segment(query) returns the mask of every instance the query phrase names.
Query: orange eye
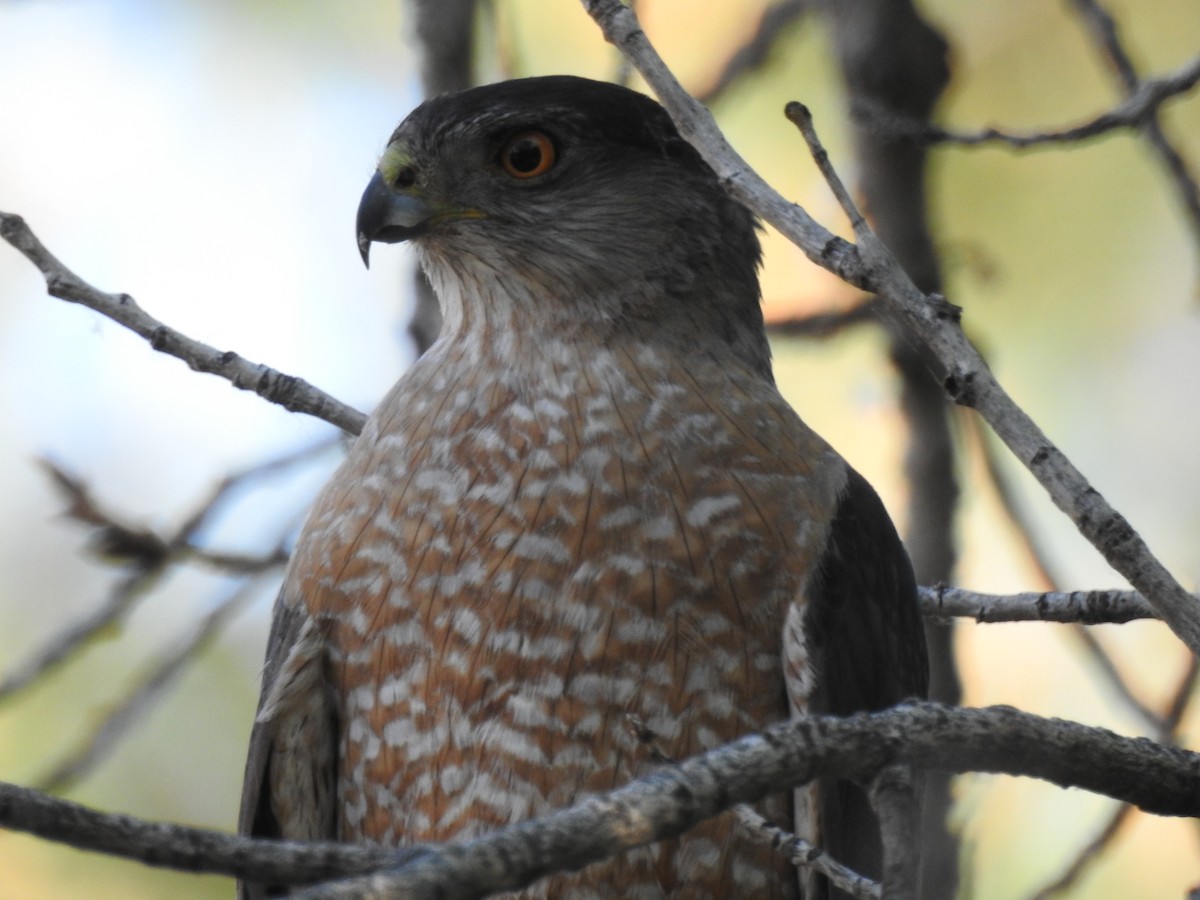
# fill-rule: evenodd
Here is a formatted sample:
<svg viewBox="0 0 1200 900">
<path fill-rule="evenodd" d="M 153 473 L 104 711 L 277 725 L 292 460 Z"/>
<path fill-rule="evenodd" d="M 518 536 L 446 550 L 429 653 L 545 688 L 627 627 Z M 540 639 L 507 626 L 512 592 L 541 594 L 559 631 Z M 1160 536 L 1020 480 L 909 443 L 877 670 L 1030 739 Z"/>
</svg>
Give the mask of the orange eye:
<svg viewBox="0 0 1200 900">
<path fill-rule="evenodd" d="M 505 172 L 516 178 L 527 179 L 543 174 L 553 167 L 556 161 L 556 150 L 550 138 L 542 132 L 534 131 L 525 131 L 517 134 L 506 143 L 500 153 L 500 163 Z"/>
</svg>

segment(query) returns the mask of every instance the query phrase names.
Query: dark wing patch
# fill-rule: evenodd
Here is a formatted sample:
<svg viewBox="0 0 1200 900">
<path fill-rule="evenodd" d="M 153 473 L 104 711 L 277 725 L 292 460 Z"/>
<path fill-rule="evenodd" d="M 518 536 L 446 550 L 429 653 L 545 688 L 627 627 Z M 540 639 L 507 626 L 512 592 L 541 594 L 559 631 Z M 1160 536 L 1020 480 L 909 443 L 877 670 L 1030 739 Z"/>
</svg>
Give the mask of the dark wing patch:
<svg viewBox="0 0 1200 900">
<path fill-rule="evenodd" d="M 246 836 L 306 840 L 336 840 L 336 790 L 338 723 L 335 703 L 329 678 L 323 629 L 318 622 L 280 599 L 275 606 L 263 674 L 263 688 L 250 740 L 239 819 L 239 833 Z M 238 895 L 241 900 L 253 900 L 282 893 L 266 885 L 239 882 Z"/>
<path fill-rule="evenodd" d="M 873 488 L 852 469 L 831 526 L 827 546 L 806 592 L 808 599 L 803 629 L 814 679 L 808 711 L 840 715 L 886 708 L 906 699 L 927 695 L 928 667 L 924 635 L 911 564 L 892 523 Z M 822 844 L 835 858 L 872 879 L 880 876 L 882 854 L 877 823 L 864 790 L 849 782 L 837 780 L 820 784 L 819 819 Z M 822 883 L 815 897 L 843 896 Z"/>
<path fill-rule="evenodd" d="M 856 472 L 849 469 L 847 482 L 829 531 L 828 543 L 806 592 L 810 599 L 805 622 L 806 641 L 818 656 L 816 696 L 820 706 L 812 711 L 843 715 L 859 711 L 883 709 L 910 697 L 924 697 L 928 687 L 928 668 L 922 620 L 918 608 L 915 581 L 909 558 L 883 505 L 871 486 Z"/>
</svg>

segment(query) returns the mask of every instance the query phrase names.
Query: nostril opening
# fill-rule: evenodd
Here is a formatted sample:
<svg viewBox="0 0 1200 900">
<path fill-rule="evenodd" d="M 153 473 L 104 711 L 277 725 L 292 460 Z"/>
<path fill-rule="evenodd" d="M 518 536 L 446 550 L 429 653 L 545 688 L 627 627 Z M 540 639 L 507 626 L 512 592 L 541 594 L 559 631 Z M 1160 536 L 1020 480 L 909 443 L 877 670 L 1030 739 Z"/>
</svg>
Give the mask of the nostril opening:
<svg viewBox="0 0 1200 900">
<path fill-rule="evenodd" d="M 397 174 L 395 180 L 395 188 L 408 188 L 414 186 L 416 179 L 416 172 L 414 168 L 410 166 L 405 166 L 400 169 Z"/>
</svg>

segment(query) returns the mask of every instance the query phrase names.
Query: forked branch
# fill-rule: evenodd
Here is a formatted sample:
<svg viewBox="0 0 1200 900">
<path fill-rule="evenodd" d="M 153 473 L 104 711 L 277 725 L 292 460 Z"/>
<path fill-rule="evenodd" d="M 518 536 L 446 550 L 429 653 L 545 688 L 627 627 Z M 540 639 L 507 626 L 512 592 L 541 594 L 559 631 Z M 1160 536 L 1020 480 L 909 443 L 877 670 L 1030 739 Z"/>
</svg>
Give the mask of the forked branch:
<svg viewBox="0 0 1200 900">
<path fill-rule="evenodd" d="M 671 115 L 682 135 L 698 150 L 733 195 L 801 248 L 810 259 L 854 286 L 876 293 L 899 312 L 948 372 L 943 386 L 954 401 L 977 410 L 1107 561 L 1139 591 L 1194 653 L 1200 654 L 1200 607 L 1149 549 L 1127 520 L 1115 510 L 1000 386 L 959 325 L 960 310 L 936 295 L 927 295 L 918 289 L 860 215 L 847 208 L 852 220 L 857 219 L 856 244 L 850 244 L 819 224 L 801 207 L 784 199 L 735 152 L 717 127 L 710 113 L 685 91 L 651 45 L 633 12 L 616 0 L 583 0 L 584 6 L 603 31 L 605 38 L 629 57 Z"/>
</svg>

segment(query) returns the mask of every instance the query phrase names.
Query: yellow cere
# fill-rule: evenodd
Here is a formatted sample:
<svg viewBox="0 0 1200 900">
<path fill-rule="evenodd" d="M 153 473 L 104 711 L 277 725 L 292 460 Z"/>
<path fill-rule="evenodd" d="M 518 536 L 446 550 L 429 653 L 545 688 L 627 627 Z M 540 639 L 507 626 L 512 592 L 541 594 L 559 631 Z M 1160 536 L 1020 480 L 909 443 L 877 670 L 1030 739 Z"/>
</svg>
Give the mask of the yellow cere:
<svg viewBox="0 0 1200 900">
<path fill-rule="evenodd" d="M 412 164 L 412 157 L 407 148 L 401 144 L 393 144 L 388 146 L 380 158 L 377 168 L 387 184 L 394 184 L 401 169 Z"/>
</svg>

